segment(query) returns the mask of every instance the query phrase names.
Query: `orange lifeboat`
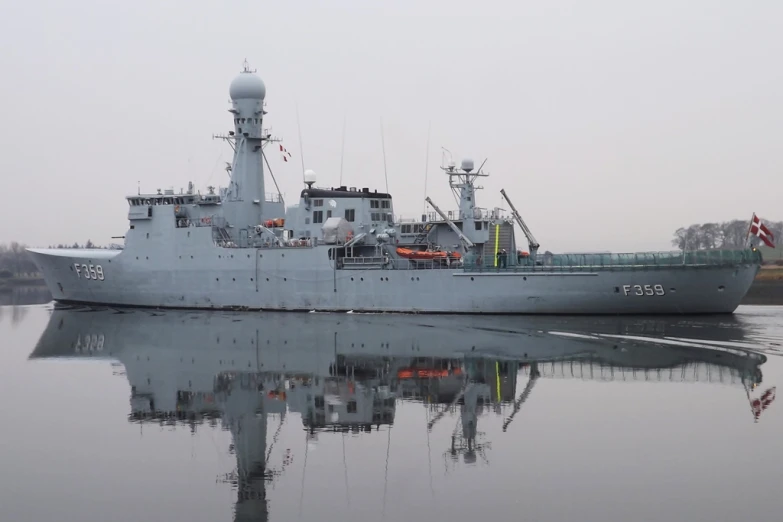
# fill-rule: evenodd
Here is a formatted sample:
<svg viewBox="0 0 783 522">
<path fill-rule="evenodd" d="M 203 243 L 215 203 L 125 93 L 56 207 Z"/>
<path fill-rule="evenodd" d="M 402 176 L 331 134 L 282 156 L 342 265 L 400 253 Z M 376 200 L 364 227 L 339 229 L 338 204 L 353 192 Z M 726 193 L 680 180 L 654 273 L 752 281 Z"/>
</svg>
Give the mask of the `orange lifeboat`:
<svg viewBox="0 0 783 522">
<path fill-rule="evenodd" d="M 456 259 L 461 258 L 461 256 L 458 252 L 440 251 L 414 250 L 402 247 L 398 247 L 396 250 L 398 255 L 404 258 L 414 260 L 436 260 L 449 258 Z"/>
<path fill-rule="evenodd" d="M 274 219 L 269 219 L 264 222 L 264 226 L 268 228 L 279 228 L 284 226 L 285 220 L 284 218 L 276 218 Z"/>
</svg>

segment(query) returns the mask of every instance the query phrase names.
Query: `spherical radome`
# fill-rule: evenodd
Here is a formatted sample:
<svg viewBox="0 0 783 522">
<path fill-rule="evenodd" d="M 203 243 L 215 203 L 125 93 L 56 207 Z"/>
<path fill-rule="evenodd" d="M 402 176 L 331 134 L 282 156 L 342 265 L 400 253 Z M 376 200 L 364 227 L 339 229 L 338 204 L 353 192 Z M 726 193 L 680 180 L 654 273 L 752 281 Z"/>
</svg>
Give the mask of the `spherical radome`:
<svg viewBox="0 0 783 522">
<path fill-rule="evenodd" d="M 265 85 L 261 79 L 255 74 L 248 72 L 242 72 L 232 82 L 230 86 L 229 93 L 232 100 L 249 99 L 256 99 L 261 100 L 265 98 L 266 90 Z"/>
</svg>

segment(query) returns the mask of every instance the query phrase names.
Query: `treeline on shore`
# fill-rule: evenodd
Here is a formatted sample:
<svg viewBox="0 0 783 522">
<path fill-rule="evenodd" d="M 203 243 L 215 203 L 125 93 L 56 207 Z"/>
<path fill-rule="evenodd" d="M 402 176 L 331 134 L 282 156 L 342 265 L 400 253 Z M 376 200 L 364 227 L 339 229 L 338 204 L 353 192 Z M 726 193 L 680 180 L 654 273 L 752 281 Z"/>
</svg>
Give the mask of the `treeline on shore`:
<svg viewBox="0 0 783 522">
<path fill-rule="evenodd" d="M 681 250 L 712 249 L 742 249 L 746 247 L 746 240 L 750 226 L 750 219 L 745 220 L 734 220 L 720 223 L 716 222 L 695 224 L 677 229 L 672 240 L 672 245 Z M 783 253 L 778 245 L 783 243 L 783 221 L 779 222 L 772 221 L 761 218 L 762 223 L 774 234 L 776 249 L 770 249 L 761 243 L 758 237 L 751 236 L 751 245 L 760 246 L 765 259 L 770 260 L 783 258 Z"/>
<path fill-rule="evenodd" d="M 7 245 L 0 243 L 0 280 L 6 280 L 14 278 L 35 278 L 40 276 L 37 268 L 31 257 L 26 251 L 27 246 L 21 243 L 14 241 Z M 77 243 L 70 245 L 59 244 L 57 245 L 50 245 L 49 248 L 75 249 L 82 248 L 112 248 L 115 246 L 102 247 L 94 244 L 89 240 L 81 245 Z"/>
</svg>

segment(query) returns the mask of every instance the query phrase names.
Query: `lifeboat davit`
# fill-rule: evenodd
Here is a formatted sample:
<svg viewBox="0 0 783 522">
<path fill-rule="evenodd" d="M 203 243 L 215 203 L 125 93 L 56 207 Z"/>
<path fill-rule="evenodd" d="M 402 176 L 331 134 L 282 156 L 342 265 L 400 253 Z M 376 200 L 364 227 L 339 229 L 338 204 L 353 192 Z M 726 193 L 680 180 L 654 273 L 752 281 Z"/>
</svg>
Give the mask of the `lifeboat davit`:
<svg viewBox="0 0 783 522">
<path fill-rule="evenodd" d="M 458 259 L 462 257 L 458 252 L 444 251 L 415 250 L 407 248 L 398 247 L 396 250 L 398 255 L 404 258 L 414 260 L 438 260 L 450 258 L 453 259 Z"/>
</svg>

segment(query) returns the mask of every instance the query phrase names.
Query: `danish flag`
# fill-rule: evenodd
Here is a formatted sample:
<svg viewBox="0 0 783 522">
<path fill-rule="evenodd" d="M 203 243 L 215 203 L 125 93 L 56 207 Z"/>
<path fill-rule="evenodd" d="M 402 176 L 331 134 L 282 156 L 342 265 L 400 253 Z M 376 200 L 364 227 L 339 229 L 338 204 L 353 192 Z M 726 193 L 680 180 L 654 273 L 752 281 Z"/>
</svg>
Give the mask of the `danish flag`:
<svg viewBox="0 0 783 522">
<path fill-rule="evenodd" d="M 753 216 L 749 233 L 758 236 L 764 244 L 771 248 L 774 248 L 773 239 L 774 241 L 774 236 L 770 230 L 766 227 L 754 213 Z"/>
<path fill-rule="evenodd" d="M 281 143 L 279 146 L 282 157 L 284 162 L 287 162 L 289 157 L 291 157 L 291 155 L 285 148 Z"/>
</svg>

